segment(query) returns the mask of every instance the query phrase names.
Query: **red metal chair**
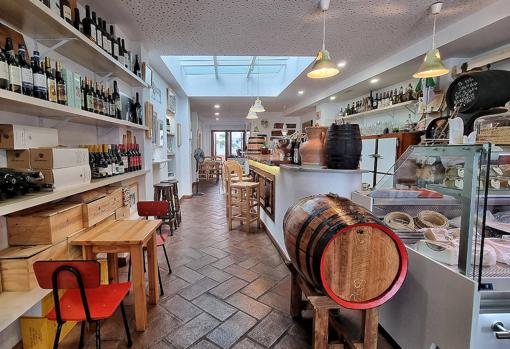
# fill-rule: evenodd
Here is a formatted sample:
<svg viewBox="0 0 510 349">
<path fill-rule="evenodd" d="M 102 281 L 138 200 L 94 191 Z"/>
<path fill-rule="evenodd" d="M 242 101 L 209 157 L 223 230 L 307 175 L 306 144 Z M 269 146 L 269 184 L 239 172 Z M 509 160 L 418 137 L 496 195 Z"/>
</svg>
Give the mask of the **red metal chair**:
<svg viewBox="0 0 510 349">
<path fill-rule="evenodd" d="M 53 298 L 55 306 L 47 315 L 48 320 L 57 320 L 57 328 L 53 348 L 57 349 L 63 324 L 67 321 L 81 321 L 81 327 L 79 348 L 84 348 L 84 339 L 85 321 L 96 324 L 96 348 L 100 349 L 101 345 L 100 330 L 101 320 L 110 318 L 120 304 L 126 334 L 128 347 L 133 346 L 125 311 L 123 301 L 131 286 L 131 282 L 117 283 L 106 285 L 100 285 L 100 263 L 96 261 L 37 261 L 33 266 L 39 286 L 44 289 L 52 289 Z M 58 289 L 66 289 L 64 295 L 59 299 Z"/>
<path fill-rule="evenodd" d="M 156 217 L 154 218 L 166 217 L 170 214 L 170 210 L 168 201 L 139 201 L 137 204 L 137 212 L 139 216 L 143 216 L 146 220 L 149 217 Z M 165 242 L 168 237 L 168 233 L 163 233 L 160 226 L 156 235 L 156 243 L 157 247 L 162 247 L 164 253 L 170 275 L 172 271 L 169 260 L 165 245 Z M 164 295 L 164 292 L 161 278 L 159 268 L 158 269 L 158 277 L 160 285 L 160 289 L 161 295 Z M 131 261 L 130 259 L 128 269 L 128 280 L 130 280 L 131 270 Z M 163 223 L 168 225 L 173 224 L 170 222 L 163 221 Z"/>
</svg>

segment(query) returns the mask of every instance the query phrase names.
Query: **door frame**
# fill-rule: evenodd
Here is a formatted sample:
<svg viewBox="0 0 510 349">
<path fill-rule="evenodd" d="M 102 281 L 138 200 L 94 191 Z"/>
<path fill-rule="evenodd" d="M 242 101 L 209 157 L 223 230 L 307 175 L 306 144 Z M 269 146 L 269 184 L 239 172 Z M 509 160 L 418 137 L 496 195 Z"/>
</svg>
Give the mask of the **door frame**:
<svg viewBox="0 0 510 349">
<path fill-rule="evenodd" d="M 230 153 L 231 149 L 231 133 L 234 132 L 241 132 L 243 135 L 243 141 L 242 148 L 245 149 L 246 145 L 246 131 L 244 130 L 220 129 L 222 130 L 211 130 L 211 156 L 216 156 L 216 150 L 214 145 L 215 143 L 214 133 L 217 132 L 224 132 L 225 134 L 225 160 L 229 158 L 229 157 L 233 155 Z"/>
</svg>

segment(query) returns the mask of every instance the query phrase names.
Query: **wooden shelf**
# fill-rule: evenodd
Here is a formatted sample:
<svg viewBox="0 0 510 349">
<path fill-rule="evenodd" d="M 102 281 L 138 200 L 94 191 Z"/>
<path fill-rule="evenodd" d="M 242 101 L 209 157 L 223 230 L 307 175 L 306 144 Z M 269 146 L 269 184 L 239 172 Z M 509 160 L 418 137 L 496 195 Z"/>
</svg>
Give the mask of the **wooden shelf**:
<svg viewBox="0 0 510 349">
<path fill-rule="evenodd" d="M 355 114 L 342 117 L 340 118 L 343 119 L 343 120 L 360 117 L 372 115 L 376 114 L 395 110 L 405 108 L 409 110 L 409 106 L 417 104 L 417 101 L 413 100 L 397 104 L 382 108 L 372 110 Z"/>
<path fill-rule="evenodd" d="M 141 176 L 145 175 L 149 170 L 138 171 L 103 179 L 93 180 L 90 184 L 70 187 L 62 190 L 56 190 L 52 192 L 40 192 L 17 197 L 0 202 L 0 216 L 2 216 L 28 208 L 47 203 L 55 200 L 59 200 L 69 196 L 105 186 Z"/>
<path fill-rule="evenodd" d="M 2 111 L 26 114 L 30 116 L 43 117 L 76 123 L 100 126 L 120 126 L 135 129 L 149 130 L 146 126 L 136 124 L 124 120 L 120 120 L 110 117 L 55 103 L 20 94 L 5 90 L 0 90 L 0 110 Z"/>
<path fill-rule="evenodd" d="M 51 293 L 51 290 L 43 289 L 37 287 L 29 291 L 23 292 L 4 292 L 0 293 L 0 309 L 3 309 L 0 313 L 0 333 L 40 301 L 47 295 Z"/>
<path fill-rule="evenodd" d="M 133 87 L 147 87 L 148 85 L 140 78 L 127 69 L 111 56 L 104 51 L 102 49 L 46 6 L 39 0 L 0 0 L 0 17 L 19 30 L 23 33 L 31 37 L 47 47 L 51 47 L 59 43 L 60 40 L 69 40 L 68 42 L 56 48 L 55 51 L 72 60 L 99 75 L 104 75 L 111 74 Z"/>
</svg>

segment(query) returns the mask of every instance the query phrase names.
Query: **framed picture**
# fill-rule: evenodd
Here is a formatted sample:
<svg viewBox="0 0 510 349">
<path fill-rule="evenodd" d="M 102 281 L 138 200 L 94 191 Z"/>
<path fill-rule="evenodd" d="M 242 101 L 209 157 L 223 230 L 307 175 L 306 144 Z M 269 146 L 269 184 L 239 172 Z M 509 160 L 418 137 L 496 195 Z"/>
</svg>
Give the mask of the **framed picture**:
<svg viewBox="0 0 510 349">
<path fill-rule="evenodd" d="M 170 113 L 175 114 L 176 110 L 176 96 L 174 92 L 169 88 L 167 88 L 167 111 Z"/>
<path fill-rule="evenodd" d="M 161 90 L 158 88 L 154 86 L 153 86 L 151 90 L 152 90 L 152 97 L 153 101 L 157 102 L 157 103 L 161 104 L 161 98 L 162 100 L 161 94 Z"/>
<path fill-rule="evenodd" d="M 142 64 L 142 77 L 143 81 L 147 83 L 150 86 L 148 87 L 152 87 L 152 70 L 148 64 L 144 62 Z"/>
<path fill-rule="evenodd" d="M 181 127 L 181 124 L 179 123 L 177 123 L 176 128 L 177 145 L 179 148 L 182 144 Z"/>
</svg>

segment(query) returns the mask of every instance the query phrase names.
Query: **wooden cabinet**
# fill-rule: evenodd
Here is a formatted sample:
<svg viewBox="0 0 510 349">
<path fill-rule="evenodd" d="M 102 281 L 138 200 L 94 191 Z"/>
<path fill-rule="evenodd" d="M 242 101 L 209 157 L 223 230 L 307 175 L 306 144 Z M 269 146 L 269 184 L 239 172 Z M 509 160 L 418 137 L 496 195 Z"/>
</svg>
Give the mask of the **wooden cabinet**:
<svg viewBox="0 0 510 349">
<path fill-rule="evenodd" d="M 392 184 L 390 179 L 393 174 L 394 169 L 394 165 L 397 159 L 412 145 L 418 144 L 420 140 L 420 133 L 397 133 L 393 134 L 388 134 L 362 137 L 362 144 L 361 169 L 370 172 L 362 174 L 362 182 L 370 184 L 371 187 L 375 187 L 385 176 L 389 179 L 380 185 L 388 184 L 388 186 Z"/>
</svg>

